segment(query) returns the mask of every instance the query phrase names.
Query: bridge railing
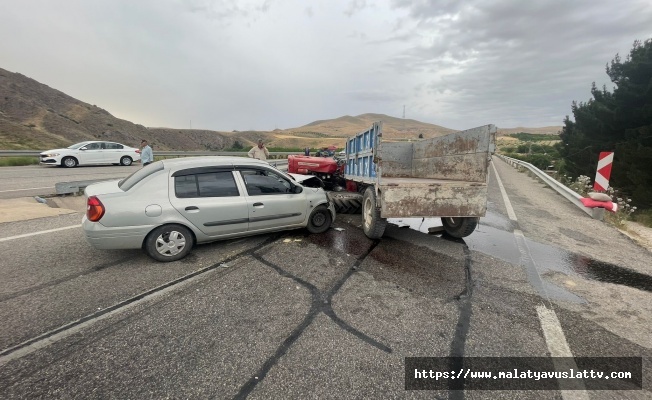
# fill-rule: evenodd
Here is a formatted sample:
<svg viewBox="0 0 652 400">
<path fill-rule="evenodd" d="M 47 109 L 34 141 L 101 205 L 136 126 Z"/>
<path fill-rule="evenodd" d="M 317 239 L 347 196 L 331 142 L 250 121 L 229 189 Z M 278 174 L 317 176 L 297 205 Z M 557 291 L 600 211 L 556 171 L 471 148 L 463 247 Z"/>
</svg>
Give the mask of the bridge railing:
<svg viewBox="0 0 652 400">
<path fill-rule="evenodd" d="M 524 161 L 502 155 L 495 154 L 508 164 L 515 168 L 519 166 L 526 168 L 534 175 L 554 190 L 594 219 L 603 220 L 605 212 L 603 208 L 586 208 L 580 200 L 583 197 L 550 176 L 533 165 Z"/>
</svg>

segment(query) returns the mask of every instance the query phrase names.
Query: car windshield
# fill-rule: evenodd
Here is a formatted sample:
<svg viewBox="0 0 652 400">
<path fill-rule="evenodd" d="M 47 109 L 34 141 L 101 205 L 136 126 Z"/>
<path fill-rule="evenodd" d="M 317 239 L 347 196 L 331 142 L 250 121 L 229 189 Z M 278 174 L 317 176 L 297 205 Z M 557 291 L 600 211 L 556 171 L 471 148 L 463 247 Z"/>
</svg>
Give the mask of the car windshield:
<svg viewBox="0 0 652 400">
<path fill-rule="evenodd" d="M 74 144 L 68 147 L 68 149 L 78 149 L 89 143 L 90 142 L 82 142 L 80 143 Z"/>
</svg>

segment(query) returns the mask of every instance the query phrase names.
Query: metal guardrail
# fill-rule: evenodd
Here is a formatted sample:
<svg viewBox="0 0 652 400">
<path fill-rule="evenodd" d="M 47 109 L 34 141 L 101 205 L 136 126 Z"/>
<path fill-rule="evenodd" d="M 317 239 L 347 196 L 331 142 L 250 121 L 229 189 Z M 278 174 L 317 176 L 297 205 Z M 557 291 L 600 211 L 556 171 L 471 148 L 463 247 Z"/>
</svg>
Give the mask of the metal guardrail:
<svg viewBox="0 0 652 400">
<path fill-rule="evenodd" d="M 241 156 L 246 157 L 248 152 L 226 152 L 204 151 L 155 151 L 153 155 L 164 157 L 175 157 L 173 156 L 181 157 L 204 156 Z M 41 151 L 31 150 L 0 150 L 0 157 L 31 156 L 38 157 Z M 287 156 L 293 154 L 302 155 L 304 152 L 270 152 L 270 157 L 275 159 L 282 158 L 287 158 Z"/>
<path fill-rule="evenodd" d="M 553 178 L 533 165 L 524 161 L 501 155 L 495 154 L 508 164 L 514 167 L 521 166 L 526 168 L 529 170 L 541 180 L 568 200 L 594 219 L 603 220 L 604 216 L 604 208 L 586 208 L 580 200 L 583 197 Z"/>
</svg>

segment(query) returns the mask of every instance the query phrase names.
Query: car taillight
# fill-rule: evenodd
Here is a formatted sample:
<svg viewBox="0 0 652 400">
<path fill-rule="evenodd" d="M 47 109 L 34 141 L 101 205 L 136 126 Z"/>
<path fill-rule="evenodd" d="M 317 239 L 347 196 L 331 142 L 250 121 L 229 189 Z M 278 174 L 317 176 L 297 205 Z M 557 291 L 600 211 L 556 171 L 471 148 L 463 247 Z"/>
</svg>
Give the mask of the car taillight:
<svg viewBox="0 0 652 400">
<path fill-rule="evenodd" d="M 90 196 L 87 201 L 87 217 L 89 221 L 96 222 L 100 220 L 103 216 L 105 212 L 104 206 L 100 200 L 95 196 Z"/>
</svg>

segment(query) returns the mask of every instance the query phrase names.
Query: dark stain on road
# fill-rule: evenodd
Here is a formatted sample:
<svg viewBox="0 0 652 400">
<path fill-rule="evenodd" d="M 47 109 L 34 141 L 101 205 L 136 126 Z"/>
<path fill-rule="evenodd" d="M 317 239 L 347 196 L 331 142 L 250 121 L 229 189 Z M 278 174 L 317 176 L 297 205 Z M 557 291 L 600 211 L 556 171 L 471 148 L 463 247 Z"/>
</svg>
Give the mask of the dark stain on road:
<svg viewBox="0 0 652 400">
<path fill-rule="evenodd" d="M 312 323 L 318 314 L 322 312 L 340 327 L 366 343 L 375 347 L 387 353 L 391 353 L 392 349 L 359 331 L 338 317 L 332 308 L 332 299 L 364 260 L 374 249 L 379 241 L 375 241 L 368 245 L 365 250 L 357 259 L 352 268 L 333 285 L 326 293 L 322 292 L 314 285 L 284 270 L 277 265 L 268 261 L 258 254 L 254 253 L 253 257 L 263 264 L 275 270 L 279 275 L 293 280 L 309 290 L 312 299 L 310 309 L 302 321 L 281 344 L 273 355 L 266 360 L 261 367 L 241 388 L 235 399 L 245 399 L 266 376 L 269 372 L 294 344 L 304 332 Z M 324 235 L 311 235 L 315 237 Z"/>
<path fill-rule="evenodd" d="M 349 225 L 343 225 L 344 228 L 336 227 L 342 230 L 331 229 L 324 233 L 317 235 L 309 235 L 307 240 L 321 247 L 332 249 L 339 252 L 356 256 L 360 256 L 367 253 L 371 240 L 364 236 L 361 229 L 357 229 Z"/>
<path fill-rule="evenodd" d="M 472 312 L 472 298 L 474 283 L 472 275 L 472 253 L 466 244 L 462 241 L 463 245 L 465 272 L 465 289 L 455 298 L 459 301 L 458 306 L 460 312 L 453 339 L 450 349 L 450 358 L 449 370 L 454 371 L 462 370 L 463 368 L 466 341 L 470 327 Z M 465 381 L 463 376 L 460 380 L 448 380 L 449 399 L 464 399 L 464 391 Z"/>
<path fill-rule="evenodd" d="M 572 262 L 571 267 L 575 273 L 586 278 L 603 282 L 627 286 L 645 291 L 652 292 L 652 276 L 640 273 L 633 270 L 593 259 L 580 255 L 575 255 L 571 259 Z"/>
</svg>

